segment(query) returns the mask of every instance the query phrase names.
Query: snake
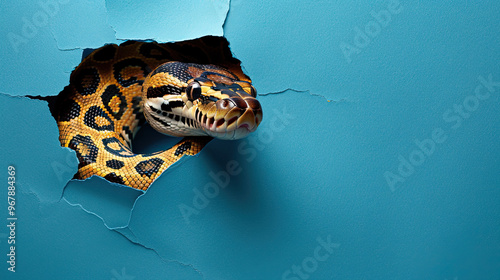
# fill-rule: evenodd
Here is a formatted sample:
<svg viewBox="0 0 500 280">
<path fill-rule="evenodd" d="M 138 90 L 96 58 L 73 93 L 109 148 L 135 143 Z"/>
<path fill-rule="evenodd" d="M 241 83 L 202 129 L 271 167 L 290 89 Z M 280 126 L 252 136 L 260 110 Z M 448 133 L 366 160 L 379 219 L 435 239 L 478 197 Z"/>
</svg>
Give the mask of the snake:
<svg viewBox="0 0 500 280">
<path fill-rule="evenodd" d="M 68 85 L 58 94 L 56 118 L 61 146 L 75 150 L 79 163 L 74 179 L 83 180 L 93 176 L 99 176 L 111 182 L 145 191 L 164 171 L 185 155 L 192 156 L 198 154 L 205 145 L 213 139 L 231 140 L 240 139 L 255 131 L 261 122 L 263 115 L 261 105 L 257 99 L 257 93 L 250 78 L 242 71 L 239 60 L 233 57 L 224 38 L 212 36 L 207 36 L 194 40 L 171 43 L 159 43 L 152 41 L 126 41 L 120 44 L 109 44 L 90 52 L 71 73 Z M 132 149 L 132 142 L 138 130 L 146 122 L 158 132 L 175 137 L 182 137 L 178 143 L 165 150 L 147 154 L 135 154 Z"/>
</svg>

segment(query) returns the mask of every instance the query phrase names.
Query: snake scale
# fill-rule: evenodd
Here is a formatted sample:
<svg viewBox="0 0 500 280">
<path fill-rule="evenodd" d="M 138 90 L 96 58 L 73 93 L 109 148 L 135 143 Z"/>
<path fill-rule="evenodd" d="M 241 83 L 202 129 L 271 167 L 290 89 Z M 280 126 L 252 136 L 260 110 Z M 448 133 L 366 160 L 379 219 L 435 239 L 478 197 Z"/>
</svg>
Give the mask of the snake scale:
<svg viewBox="0 0 500 280">
<path fill-rule="evenodd" d="M 56 120 L 59 128 L 61 145 L 75 150 L 79 161 L 78 171 L 74 179 L 84 179 L 97 175 L 114 182 L 145 191 L 160 174 L 184 155 L 196 155 L 212 138 L 227 139 L 239 139 L 256 130 L 262 119 L 262 108 L 256 97 L 256 92 L 249 77 L 242 72 L 239 60 L 232 57 L 227 41 L 220 37 L 207 36 L 199 39 L 174 43 L 127 41 L 119 45 L 109 44 L 94 51 L 77 66 L 70 76 L 70 84 L 58 95 Z M 171 136 L 184 137 L 177 144 L 167 150 L 149 154 L 134 154 L 131 148 L 133 136 L 146 120 L 157 131 Z"/>
</svg>

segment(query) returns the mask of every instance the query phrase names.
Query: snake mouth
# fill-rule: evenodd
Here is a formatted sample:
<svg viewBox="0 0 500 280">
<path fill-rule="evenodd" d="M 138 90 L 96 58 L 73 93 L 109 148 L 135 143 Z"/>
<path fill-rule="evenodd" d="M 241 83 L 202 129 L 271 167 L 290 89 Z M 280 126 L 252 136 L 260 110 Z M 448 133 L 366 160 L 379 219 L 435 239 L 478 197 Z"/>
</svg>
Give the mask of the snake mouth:
<svg viewBox="0 0 500 280">
<path fill-rule="evenodd" d="M 243 109 L 237 108 L 233 108 L 226 112 L 217 112 L 211 116 L 203 115 L 200 120 L 200 123 L 203 129 L 209 136 L 220 139 L 227 140 L 231 140 L 240 139 L 245 137 L 256 130 L 262 119 L 262 111 L 260 108 L 257 110 L 250 108 Z"/>
</svg>

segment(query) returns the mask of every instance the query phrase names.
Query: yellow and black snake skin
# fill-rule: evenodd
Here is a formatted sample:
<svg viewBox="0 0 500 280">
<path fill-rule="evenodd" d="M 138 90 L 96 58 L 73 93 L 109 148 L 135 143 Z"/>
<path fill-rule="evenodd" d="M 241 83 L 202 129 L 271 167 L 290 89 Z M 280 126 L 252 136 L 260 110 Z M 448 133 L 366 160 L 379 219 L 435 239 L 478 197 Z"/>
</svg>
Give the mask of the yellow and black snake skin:
<svg viewBox="0 0 500 280">
<path fill-rule="evenodd" d="M 239 139 L 256 130 L 262 119 L 262 110 L 251 81 L 242 71 L 238 60 L 232 57 L 226 39 L 208 36 L 195 40 L 162 44 L 151 42 L 128 41 L 119 45 L 110 44 L 95 50 L 80 63 L 70 76 L 70 83 L 58 96 L 56 117 L 60 133 L 61 145 L 75 150 L 79 161 L 77 179 L 85 179 L 93 175 L 101 176 L 113 182 L 144 190 L 165 170 L 184 155 L 196 155 L 212 138 L 229 139 Z M 150 154 L 134 154 L 130 148 L 134 134 L 145 121 L 162 133 L 174 136 L 185 136 L 180 142 L 167 150 Z"/>
</svg>

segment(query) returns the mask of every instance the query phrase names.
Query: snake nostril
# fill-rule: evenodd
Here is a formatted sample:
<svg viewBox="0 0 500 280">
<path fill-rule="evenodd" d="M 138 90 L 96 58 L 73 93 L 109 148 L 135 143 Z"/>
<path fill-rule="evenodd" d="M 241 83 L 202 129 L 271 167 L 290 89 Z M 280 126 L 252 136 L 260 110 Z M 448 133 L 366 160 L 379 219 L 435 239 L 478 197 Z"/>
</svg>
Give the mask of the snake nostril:
<svg viewBox="0 0 500 280">
<path fill-rule="evenodd" d="M 230 99 L 221 99 L 216 102 L 217 109 L 226 110 L 230 109 L 236 106 L 236 104 Z"/>
</svg>

